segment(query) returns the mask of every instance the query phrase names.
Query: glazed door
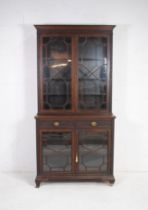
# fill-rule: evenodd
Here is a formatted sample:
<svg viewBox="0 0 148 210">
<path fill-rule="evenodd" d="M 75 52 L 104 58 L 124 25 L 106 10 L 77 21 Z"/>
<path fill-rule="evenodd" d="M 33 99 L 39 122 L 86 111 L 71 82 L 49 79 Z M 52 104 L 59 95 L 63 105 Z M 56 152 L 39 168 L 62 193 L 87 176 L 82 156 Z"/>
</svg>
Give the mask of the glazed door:
<svg viewBox="0 0 148 210">
<path fill-rule="evenodd" d="M 89 130 L 83 129 L 78 132 L 78 149 L 77 160 L 78 168 L 77 166 L 78 173 L 85 173 L 85 174 L 89 173 L 107 174 L 109 171 L 109 159 L 110 153 L 109 155 L 110 139 L 110 131 L 108 130 L 95 130 L 91 129 Z"/>
<path fill-rule="evenodd" d="M 109 65 L 109 56 L 108 37 L 98 36 L 93 36 L 89 35 L 91 36 L 79 36 L 78 41 L 78 108 L 80 112 L 89 111 L 106 111 L 108 107 L 107 101 L 108 99 L 108 90 L 107 92 L 108 87 Z"/>
<path fill-rule="evenodd" d="M 44 173 L 71 173 L 73 170 L 73 154 L 72 150 L 73 144 L 73 135 L 71 131 L 56 130 L 52 131 L 48 130 L 41 130 L 40 135 L 41 156 L 41 171 Z"/>
<path fill-rule="evenodd" d="M 39 74 L 40 80 L 39 82 L 41 89 L 39 93 L 40 101 L 39 99 L 40 104 L 39 105 L 42 112 L 72 112 L 85 112 L 94 112 L 107 111 L 109 108 L 110 93 L 109 95 L 110 79 L 109 80 L 110 75 L 110 54 L 109 37 L 101 35 L 90 36 L 68 35 L 55 35 L 51 36 L 47 35 L 42 35 L 40 42 L 41 42 L 39 52 L 41 62 Z"/>
<path fill-rule="evenodd" d="M 41 44 L 40 53 L 41 61 L 40 72 L 39 70 L 40 76 L 40 83 L 41 89 L 40 96 L 41 100 L 38 100 L 42 103 L 40 104 L 42 112 L 51 112 L 68 111 L 72 110 L 72 55 L 72 37 L 70 36 L 61 36 L 55 35 L 51 36 L 47 35 L 43 35 L 40 42 Z"/>
</svg>

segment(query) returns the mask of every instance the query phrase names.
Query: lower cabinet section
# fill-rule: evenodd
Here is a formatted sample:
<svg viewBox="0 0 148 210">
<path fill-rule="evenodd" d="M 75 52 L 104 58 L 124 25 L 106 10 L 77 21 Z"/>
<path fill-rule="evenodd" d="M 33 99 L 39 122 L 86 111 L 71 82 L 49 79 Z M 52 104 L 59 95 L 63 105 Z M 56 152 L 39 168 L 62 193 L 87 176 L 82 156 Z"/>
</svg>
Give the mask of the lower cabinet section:
<svg viewBox="0 0 148 210">
<path fill-rule="evenodd" d="M 107 182 L 114 183 L 113 170 L 113 119 L 111 125 L 112 126 L 104 127 L 102 126 L 89 128 L 85 127 L 85 125 L 79 128 L 75 126 L 68 128 L 64 128 L 59 126 L 55 126 L 55 128 L 51 128 L 51 126 L 41 126 L 46 124 L 44 120 L 37 120 L 37 169 L 36 186 L 38 187 L 41 181 L 76 180 L 109 181 Z"/>
</svg>

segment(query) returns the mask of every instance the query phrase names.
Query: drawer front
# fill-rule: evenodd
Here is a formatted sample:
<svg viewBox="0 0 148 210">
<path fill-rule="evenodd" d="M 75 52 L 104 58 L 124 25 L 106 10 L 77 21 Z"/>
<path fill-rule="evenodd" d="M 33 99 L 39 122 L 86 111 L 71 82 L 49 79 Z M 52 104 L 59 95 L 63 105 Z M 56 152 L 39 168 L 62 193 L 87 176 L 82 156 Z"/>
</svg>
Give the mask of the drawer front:
<svg viewBox="0 0 148 210">
<path fill-rule="evenodd" d="M 112 121 L 106 120 L 95 120 L 91 119 L 93 120 L 79 121 L 76 123 L 78 129 L 79 128 L 84 128 L 82 127 L 87 128 L 93 128 L 104 127 L 102 128 L 106 127 L 105 128 L 111 127 L 112 123 Z"/>
<path fill-rule="evenodd" d="M 74 126 L 74 122 L 72 121 L 68 121 L 54 120 L 47 120 L 45 121 L 40 121 L 39 123 L 39 127 L 42 128 L 73 128 Z"/>
</svg>

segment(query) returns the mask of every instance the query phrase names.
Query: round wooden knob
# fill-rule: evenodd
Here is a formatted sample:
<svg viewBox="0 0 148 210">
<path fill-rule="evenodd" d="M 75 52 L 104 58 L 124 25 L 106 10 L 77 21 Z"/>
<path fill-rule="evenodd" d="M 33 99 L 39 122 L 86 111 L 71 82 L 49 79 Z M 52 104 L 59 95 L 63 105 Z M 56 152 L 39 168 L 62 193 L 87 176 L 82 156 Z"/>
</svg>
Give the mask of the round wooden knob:
<svg viewBox="0 0 148 210">
<path fill-rule="evenodd" d="M 59 126 L 61 124 L 57 121 L 56 121 L 52 124 L 55 126 Z"/>
<path fill-rule="evenodd" d="M 92 123 L 91 121 L 91 126 L 95 127 L 96 125 L 97 127 L 97 122 L 93 121 Z"/>
</svg>

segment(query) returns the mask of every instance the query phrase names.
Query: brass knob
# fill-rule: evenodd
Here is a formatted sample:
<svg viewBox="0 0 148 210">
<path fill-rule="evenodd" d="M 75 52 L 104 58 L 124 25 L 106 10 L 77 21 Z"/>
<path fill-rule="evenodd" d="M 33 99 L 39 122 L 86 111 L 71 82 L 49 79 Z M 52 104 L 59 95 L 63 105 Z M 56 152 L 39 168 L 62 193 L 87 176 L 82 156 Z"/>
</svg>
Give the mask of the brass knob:
<svg viewBox="0 0 148 210">
<path fill-rule="evenodd" d="M 91 126 L 95 127 L 96 125 L 97 127 L 97 122 L 93 121 L 92 123 L 91 121 Z"/>
<path fill-rule="evenodd" d="M 59 126 L 61 124 L 57 121 L 56 121 L 52 124 L 55 126 Z"/>
<path fill-rule="evenodd" d="M 78 155 L 76 154 L 75 161 L 77 164 L 79 160 L 78 159 Z"/>
</svg>

